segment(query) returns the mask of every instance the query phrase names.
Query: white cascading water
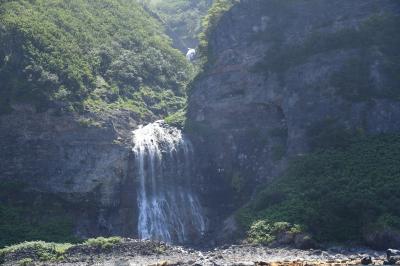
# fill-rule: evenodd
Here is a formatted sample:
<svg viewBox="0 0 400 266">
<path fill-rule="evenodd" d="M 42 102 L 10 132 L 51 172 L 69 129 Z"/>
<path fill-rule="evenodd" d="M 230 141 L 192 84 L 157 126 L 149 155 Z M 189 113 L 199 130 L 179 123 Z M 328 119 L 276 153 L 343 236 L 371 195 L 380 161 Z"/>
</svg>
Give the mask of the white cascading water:
<svg viewBox="0 0 400 266">
<path fill-rule="evenodd" d="M 139 182 L 138 191 L 138 206 L 139 210 L 138 227 L 138 234 L 141 239 L 150 239 L 178 243 L 183 243 L 201 238 L 205 231 L 206 225 L 198 198 L 191 188 L 193 179 L 193 152 L 192 145 L 179 129 L 167 125 L 162 121 L 158 121 L 138 129 L 133 132 L 134 151 L 136 160 L 137 177 Z"/>
</svg>

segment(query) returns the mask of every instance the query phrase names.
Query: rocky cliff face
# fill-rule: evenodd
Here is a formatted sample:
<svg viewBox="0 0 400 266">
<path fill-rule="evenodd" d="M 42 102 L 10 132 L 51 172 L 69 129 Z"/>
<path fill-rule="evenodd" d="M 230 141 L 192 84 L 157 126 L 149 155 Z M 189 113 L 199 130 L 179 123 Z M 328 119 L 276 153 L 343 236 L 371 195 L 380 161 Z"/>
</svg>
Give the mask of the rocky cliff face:
<svg viewBox="0 0 400 266">
<path fill-rule="evenodd" d="M 106 117 L 86 116 L 57 115 L 49 111 L 45 113 L 36 113 L 26 106 L 18 106 L 16 111 L 9 115 L 0 116 L 0 181 L 16 181 L 25 185 L 25 197 L 17 200 L 25 200 L 33 202 L 36 207 L 45 213 L 48 204 L 39 199 L 50 196 L 51 200 L 62 202 L 62 211 L 73 220 L 75 232 L 78 236 L 105 235 L 117 234 L 131 236 L 136 233 L 136 188 L 131 157 L 131 130 L 137 127 L 139 119 L 128 112 L 117 112 Z"/>
<path fill-rule="evenodd" d="M 348 136 L 400 131 L 400 57 L 398 49 L 400 40 L 398 32 L 400 5 L 398 0 L 305 0 L 287 1 L 243 0 L 222 17 L 211 36 L 209 62 L 205 71 L 194 84 L 190 96 L 186 128 L 194 143 L 205 212 L 212 218 L 210 228 L 218 228 L 219 222 L 251 197 L 257 186 L 280 175 L 285 169 L 289 159 L 317 149 L 344 146 Z M 43 113 L 37 113 L 28 106 L 16 105 L 12 114 L 0 115 L 0 181 L 15 180 L 28 185 L 26 191 L 31 192 L 33 203 L 43 201 L 45 195 L 50 195 L 62 204 L 63 211 L 74 219 L 75 233 L 80 236 L 103 235 L 137 236 L 137 179 L 132 175 L 135 171 L 132 156 L 131 131 L 144 122 L 130 112 L 116 111 L 103 118 L 96 115 L 79 116 L 58 114 L 50 110 Z M 224 227 L 229 231 L 235 228 L 234 219 L 227 219 Z"/>
<path fill-rule="evenodd" d="M 201 159 L 201 165 L 204 182 L 208 184 L 208 207 L 215 207 L 216 201 L 227 213 L 234 208 L 234 203 L 245 202 L 259 184 L 278 176 L 285 169 L 288 159 L 321 148 L 344 145 L 347 136 L 362 134 L 373 134 L 385 132 L 398 132 L 400 128 L 399 78 L 393 73 L 398 72 L 399 54 L 396 47 L 399 42 L 399 35 L 395 29 L 399 26 L 400 5 L 398 1 L 387 0 L 383 1 L 345 0 L 327 1 L 282 1 L 244 0 L 223 15 L 211 36 L 209 61 L 206 72 L 195 82 L 190 97 L 187 130 L 191 132 Z"/>
</svg>

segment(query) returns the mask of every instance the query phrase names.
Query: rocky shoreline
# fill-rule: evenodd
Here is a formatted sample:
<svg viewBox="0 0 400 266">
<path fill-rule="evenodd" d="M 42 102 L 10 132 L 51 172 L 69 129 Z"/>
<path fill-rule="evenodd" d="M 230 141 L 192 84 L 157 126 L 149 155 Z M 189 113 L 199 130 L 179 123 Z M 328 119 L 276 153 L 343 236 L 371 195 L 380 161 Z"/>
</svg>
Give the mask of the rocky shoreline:
<svg viewBox="0 0 400 266">
<path fill-rule="evenodd" d="M 262 265 L 275 266 L 282 265 L 289 266 L 322 265 L 371 265 L 400 265 L 400 251 L 393 250 L 383 251 L 376 251 L 365 248 L 350 248 L 334 247 L 323 250 L 316 249 L 304 250 L 295 249 L 287 247 L 273 248 L 257 245 L 233 245 L 207 249 L 198 249 L 169 245 L 164 243 L 149 241 L 142 241 L 130 239 L 125 239 L 120 243 L 105 247 L 92 247 L 81 245 L 76 245 L 66 250 L 65 254 L 56 261 L 41 261 L 36 250 L 20 250 L 7 254 L 3 259 L 4 265 L 46 265 L 53 266 L 57 265 L 72 266 L 104 265 L 117 266 L 144 265 L 149 266 L 166 265 L 214 266 L 221 265 L 239 266 Z"/>
</svg>

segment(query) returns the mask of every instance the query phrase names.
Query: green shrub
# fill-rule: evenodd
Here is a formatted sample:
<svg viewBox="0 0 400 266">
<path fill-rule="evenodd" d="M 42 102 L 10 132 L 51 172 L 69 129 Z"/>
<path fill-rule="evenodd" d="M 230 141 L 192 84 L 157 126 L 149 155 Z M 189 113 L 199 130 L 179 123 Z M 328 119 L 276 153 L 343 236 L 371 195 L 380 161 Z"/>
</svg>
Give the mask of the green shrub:
<svg viewBox="0 0 400 266">
<path fill-rule="evenodd" d="M 34 265 L 33 260 L 30 258 L 27 258 L 20 260 L 17 262 L 19 266 L 30 266 Z"/>
<path fill-rule="evenodd" d="M 165 254 L 166 250 L 167 252 L 167 247 L 164 245 L 160 245 L 156 247 L 155 248 L 155 252 L 159 254 Z"/>
<path fill-rule="evenodd" d="M 275 236 L 271 235 L 271 224 L 264 220 L 254 222 L 251 226 L 248 232 L 248 240 L 253 243 L 265 244 L 269 244 L 275 240 Z"/>
<path fill-rule="evenodd" d="M 85 127 L 100 127 L 102 126 L 101 123 L 90 118 L 82 118 L 78 120 L 79 124 Z"/>
<path fill-rule="evenodd" d="M 186 117 L 186 111 L 183 109 L 177 112 L 172 114 L 168 116 L 164 119 L 167 124 L 183 129 L 185 127 Z"/>
<path fill-rule="evenodd" d="M 0 250 L 0 263 L 5 261 L 6 256 L 14 254 L 18 256 L 29 256 L 20 260 L 21 265 L 30 265 L 34 261 L 52 262 L 63 261 L 67 255 L 67 251 L 71 248 L 79 246 L 86 246 L 106 250 L 104 249 L 109 249 L 118 244 L 123 242 L 123 239 L 119 237 L 100 237 L 88 239 L 81 244 L 61 243 L 54 243 L 50 242 L 38 241 L 25 242 L 5 247 Z"/>
<path fill-rule="evenodd" d="M 249 230 L 247 234 L 248 236 L 248 241 L 252 243 L 259 244 L 270 244 L 275 241 L 280 234 L 297 234 L 302 232 L 302 228 L 298 225 L 293 225 L 289 223 L 285 222 L 274 222 L 272 223 L 267 220 L 258 220 L 251 225 Z"/>
<path fill-rule="evenodd" d="M 26 253 L 28 256 L 32 256 L 42 261 L 59 261 L 70 247 L 73 245 L 68 243 L 65 244 L 49 243 L 41 241 L 37 241 L 33 242 L 25 242 L 0 249 L 0 257 L 4 258 L 8 254 L 30 251 Z M 32 258 L 22 258 L 26 261 L 33 260 Z"/>
<path fill-rule="evenodd" d="M 104 249 L 108 249 L 116 245 L 117 244 L 122 243 L 122 238 L 118 237 L 111 237 L 107 238 L 103 237 L 100 237 L 96 238 L 92 238 L 87 240 L 82 244 L 92 247 Z"/>
<path fill-rule="evenodd" d="M 88 98 L 84 101 L 84 105 L 90 110 L 97 112 L 105 112 L 116 109 L 121 110 L 128 110 L 134 112 L 144 119 L 155 115 L 160 116 L 173 114 L 184 107 L 186 103 L 186 96 L 176 96 L 172 90 L 154 89 L 146 86 L 142 86 L 128 97 L 116 97 L 115 101 L 111 103 L 105 103 L 100 97 L 93 95 Z"/>
</svg>

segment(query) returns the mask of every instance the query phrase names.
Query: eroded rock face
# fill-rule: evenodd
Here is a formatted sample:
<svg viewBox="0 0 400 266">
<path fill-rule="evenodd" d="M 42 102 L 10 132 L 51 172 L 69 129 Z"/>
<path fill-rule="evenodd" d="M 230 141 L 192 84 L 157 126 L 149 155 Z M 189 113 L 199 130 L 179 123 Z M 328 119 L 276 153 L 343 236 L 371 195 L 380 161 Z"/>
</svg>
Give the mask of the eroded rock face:
<svg viewBox="0 0 400 266">
<path fill-rule="evenodd" d="M 76 235 L 83 237 L 98 235 L 122 235 L 131 236 L 136 234 L 136 189 L 131 148 L 131 130 L 137 127 L 137 119 L 127 112 L 119 112 L 107 117 L 82 117 L 67 115 L 57 115 L 51 112 L 43 113 L 37 113 L 29 109 L 21 107 L 10 115 L 0 116 L 0 181 L 11 180 L 25 184 L 28 191 L 36 191 L 32 195 L 53 195 L 64 202 L 65 213 L 74 221 Z"/>
<path fill-rule="evenodd" d="M 392 62 L 391 46 L 394 42 L 390 38 L 381 42 L 363 38 L 377 34 L 376 28 L 393 29 L 400 13 L 400 2 L 391 0 L 379 1 L 367 0 L 279 1 L 245 0 L 224 14 L 211 37 L 209 63 L 207 70 L 196 82 L 190 95 L 187 130 L 191 135 L 201 159 L 200 164 L 204 178 L 207 207 L 217 209 L 216 217 L 229 213 L 238 203 L 246 201 L 259 184 L 277 176 L 285 169 L 288 159 L 328 145 L 336 146 L 346 145 L 339 140 L 348 134 L 375 134 L 385 132 L 398 132 L 400 128 L 400 103 L 398 95 L 399 81 L 386 66 Z"/>
</svg>

